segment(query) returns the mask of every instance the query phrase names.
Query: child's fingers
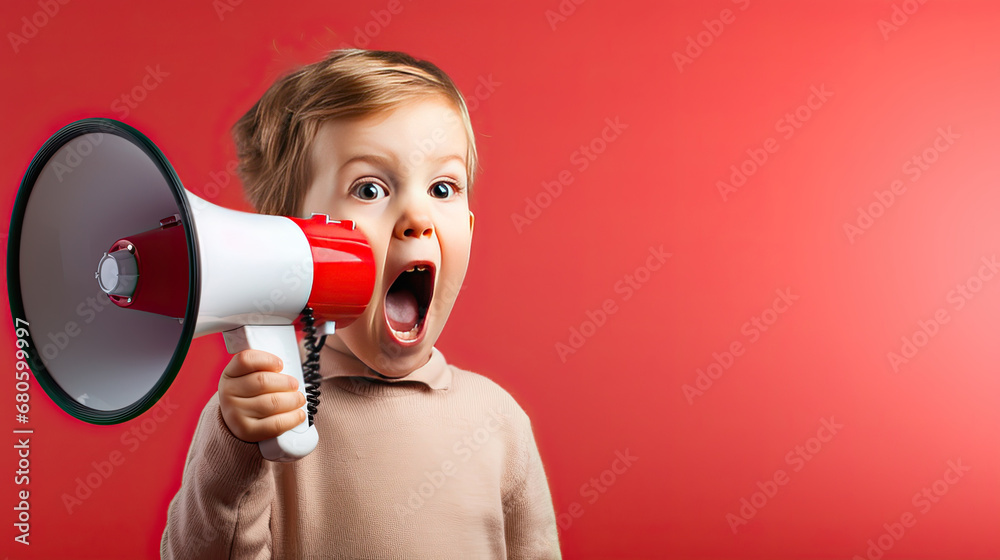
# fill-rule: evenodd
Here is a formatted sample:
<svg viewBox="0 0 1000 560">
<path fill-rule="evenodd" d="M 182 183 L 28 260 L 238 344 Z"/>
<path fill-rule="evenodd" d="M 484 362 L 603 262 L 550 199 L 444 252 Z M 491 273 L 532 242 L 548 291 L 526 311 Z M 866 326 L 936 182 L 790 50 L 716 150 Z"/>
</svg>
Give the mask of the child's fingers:
<svg viewBox="0 0 1000 560">
<path fill-rule="evenodd" d="M 289 375 L 267 371 L 257 371 L 237 377 L 229 377 L 224 375 L 220 381 L 220 391 L 226 395 L 245 398 L 251 398 L 271 393 L 290 392 L 298 392 L 298 380 Z"/>
<path fill-rule="evenodd" d="M 273 354 L 260 350 L 248 349 L 235 354 L 226 367 L 223 372 L 224 377 L 236 378 L 253 372 L 262 371 L 281 372 L 283 365 L 281 359 Z"/>
<path fill-rule="evenodd" d="M 264 419 L 300 408 L 306 401 L 305 397 L 301 392 L 295 391 L 269 393 L 249 398 L 232 398 L 230 402 L 233 408 L 237 410 L 241 415 L 251 419 Z"/>
<path fill-rule="evenodd" d="M 305 420 L 306 416 L 304 411 L 298 409 L 261 419 L 257 419 L 241 416 L 233 420 L 232 425 L 226 423 L 235 436 L 241 440 L 253 443 L 276 437 L 290 430 Z"/>
<path fill-rule="evenodd" d="M 282 369 L 281 360 L 272 354 L 258 350 L 246 350 L 235 354 L 220 377 L 219 392 L 220 407 L 225 424 L 235 436 L 243 441 L 256 442 L 276 437 L 305 421 L 306 415 L 301 408 L 306 402 L 305 396 L 298 390 L 299 382 L 291 376 L 277 372 Z"/>
<path fill-rule="evenodd" d="M 263 439 L 267 439 L 276 437 L 300 424 L 306 420 L 306 412 L 299 409 L 273 416 L 259 421 L 258 426 Z"/>
</svg>

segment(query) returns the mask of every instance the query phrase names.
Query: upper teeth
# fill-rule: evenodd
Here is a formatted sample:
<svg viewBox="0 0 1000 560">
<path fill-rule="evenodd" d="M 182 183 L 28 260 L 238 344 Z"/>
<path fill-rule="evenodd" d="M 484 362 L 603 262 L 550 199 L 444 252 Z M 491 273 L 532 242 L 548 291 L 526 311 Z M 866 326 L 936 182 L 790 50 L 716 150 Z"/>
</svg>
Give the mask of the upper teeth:
<svg viewBox="0 0 1000 560">
<path fill-rule="evenodd" d="M 426 271 L 428 267 L 425 265 L 417 265 L 405 271 L 407 272 Z"/>
</svg>

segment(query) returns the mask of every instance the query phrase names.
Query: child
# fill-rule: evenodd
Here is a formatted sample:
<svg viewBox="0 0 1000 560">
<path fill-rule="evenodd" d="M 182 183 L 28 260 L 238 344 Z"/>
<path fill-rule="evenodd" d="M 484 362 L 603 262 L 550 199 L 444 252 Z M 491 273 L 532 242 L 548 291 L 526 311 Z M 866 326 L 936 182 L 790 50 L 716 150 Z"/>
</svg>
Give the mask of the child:
<svg viewBox="0 0 1000 560">
<path fill-rule="evenodd" d="M 206 405 L 194 435 L 179 492 L 171 503 L 160 549 L 164 558 L 556 558 L 560 556 L 553 506 L 529 419 L 509 394 L 487 378 L 449 365 L 434 345 L 447 320 L 467 270 L 474 220 L 467 201 L 477 163 L 474 138 L 465 102 L 451 80 L 433 64 L 396 52 L 343 50 L 278 80 L 234 128 L 242 179 L 251 202 L 260 213 L 306 216 L 315 211 L 355 222 L 372 246 L 377 270 L 373 300 L 357 320 L 328 337 L 321 355 L 321 403 L 314 421 L 321 439 L 314 452 L 294 463 L 264 461 L 255 442 L 279 435 L 304 420 L 303 399 L 293 379 L 280 373 L 280 360 L 268 353 L 250 350 L 235 355 L 222 373 L 219 390 Z M 488 336 L 488 323 L 477 326 Z"/>
</svg>

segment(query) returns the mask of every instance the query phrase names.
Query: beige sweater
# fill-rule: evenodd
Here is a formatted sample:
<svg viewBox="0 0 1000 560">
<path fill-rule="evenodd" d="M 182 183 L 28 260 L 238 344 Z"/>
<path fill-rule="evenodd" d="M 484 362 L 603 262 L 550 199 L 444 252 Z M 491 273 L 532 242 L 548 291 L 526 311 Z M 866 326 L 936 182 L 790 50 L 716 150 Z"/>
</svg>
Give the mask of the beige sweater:
<svg viewBox="0 0 1000 560">
<path fill-rule="evenodd" d="M 436 348 L 427 364 L 396 382 L 382 380 L 357 359 L 325 347 L 321 359 L 321 401 L 315 422 L 321 438 L 315 452 L 292 464 L 263 461 L 257 446 L 235 438 L 223 422 L 216 393 L 206 405 L 194 435 L 185 466 L 181 488 L 170 504 L 161 546 L 162 558 L 302 558 L 455 558 L 560 558 L 556 522 L 548 485 L 527 415 L 507 392 L 483 376 L 450 366 Z"/>
</svg>

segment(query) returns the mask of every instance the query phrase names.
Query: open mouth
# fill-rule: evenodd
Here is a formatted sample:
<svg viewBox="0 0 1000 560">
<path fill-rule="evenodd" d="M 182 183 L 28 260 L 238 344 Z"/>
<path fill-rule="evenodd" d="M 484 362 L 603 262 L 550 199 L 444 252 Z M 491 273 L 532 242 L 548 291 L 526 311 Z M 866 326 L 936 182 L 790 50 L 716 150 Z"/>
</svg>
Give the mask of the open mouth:
<svg viewBox="0 0 1000 560">
<path fill-rule="evenodd" d="M 414 263 L 400 274 L 389 288 L 386 294 L 384 306 L 386 321 L 394 337 L 401 342 L 415 342 L 421 335 L 433 293 L 434 267 L 431 263 Z"/>
</svg>

